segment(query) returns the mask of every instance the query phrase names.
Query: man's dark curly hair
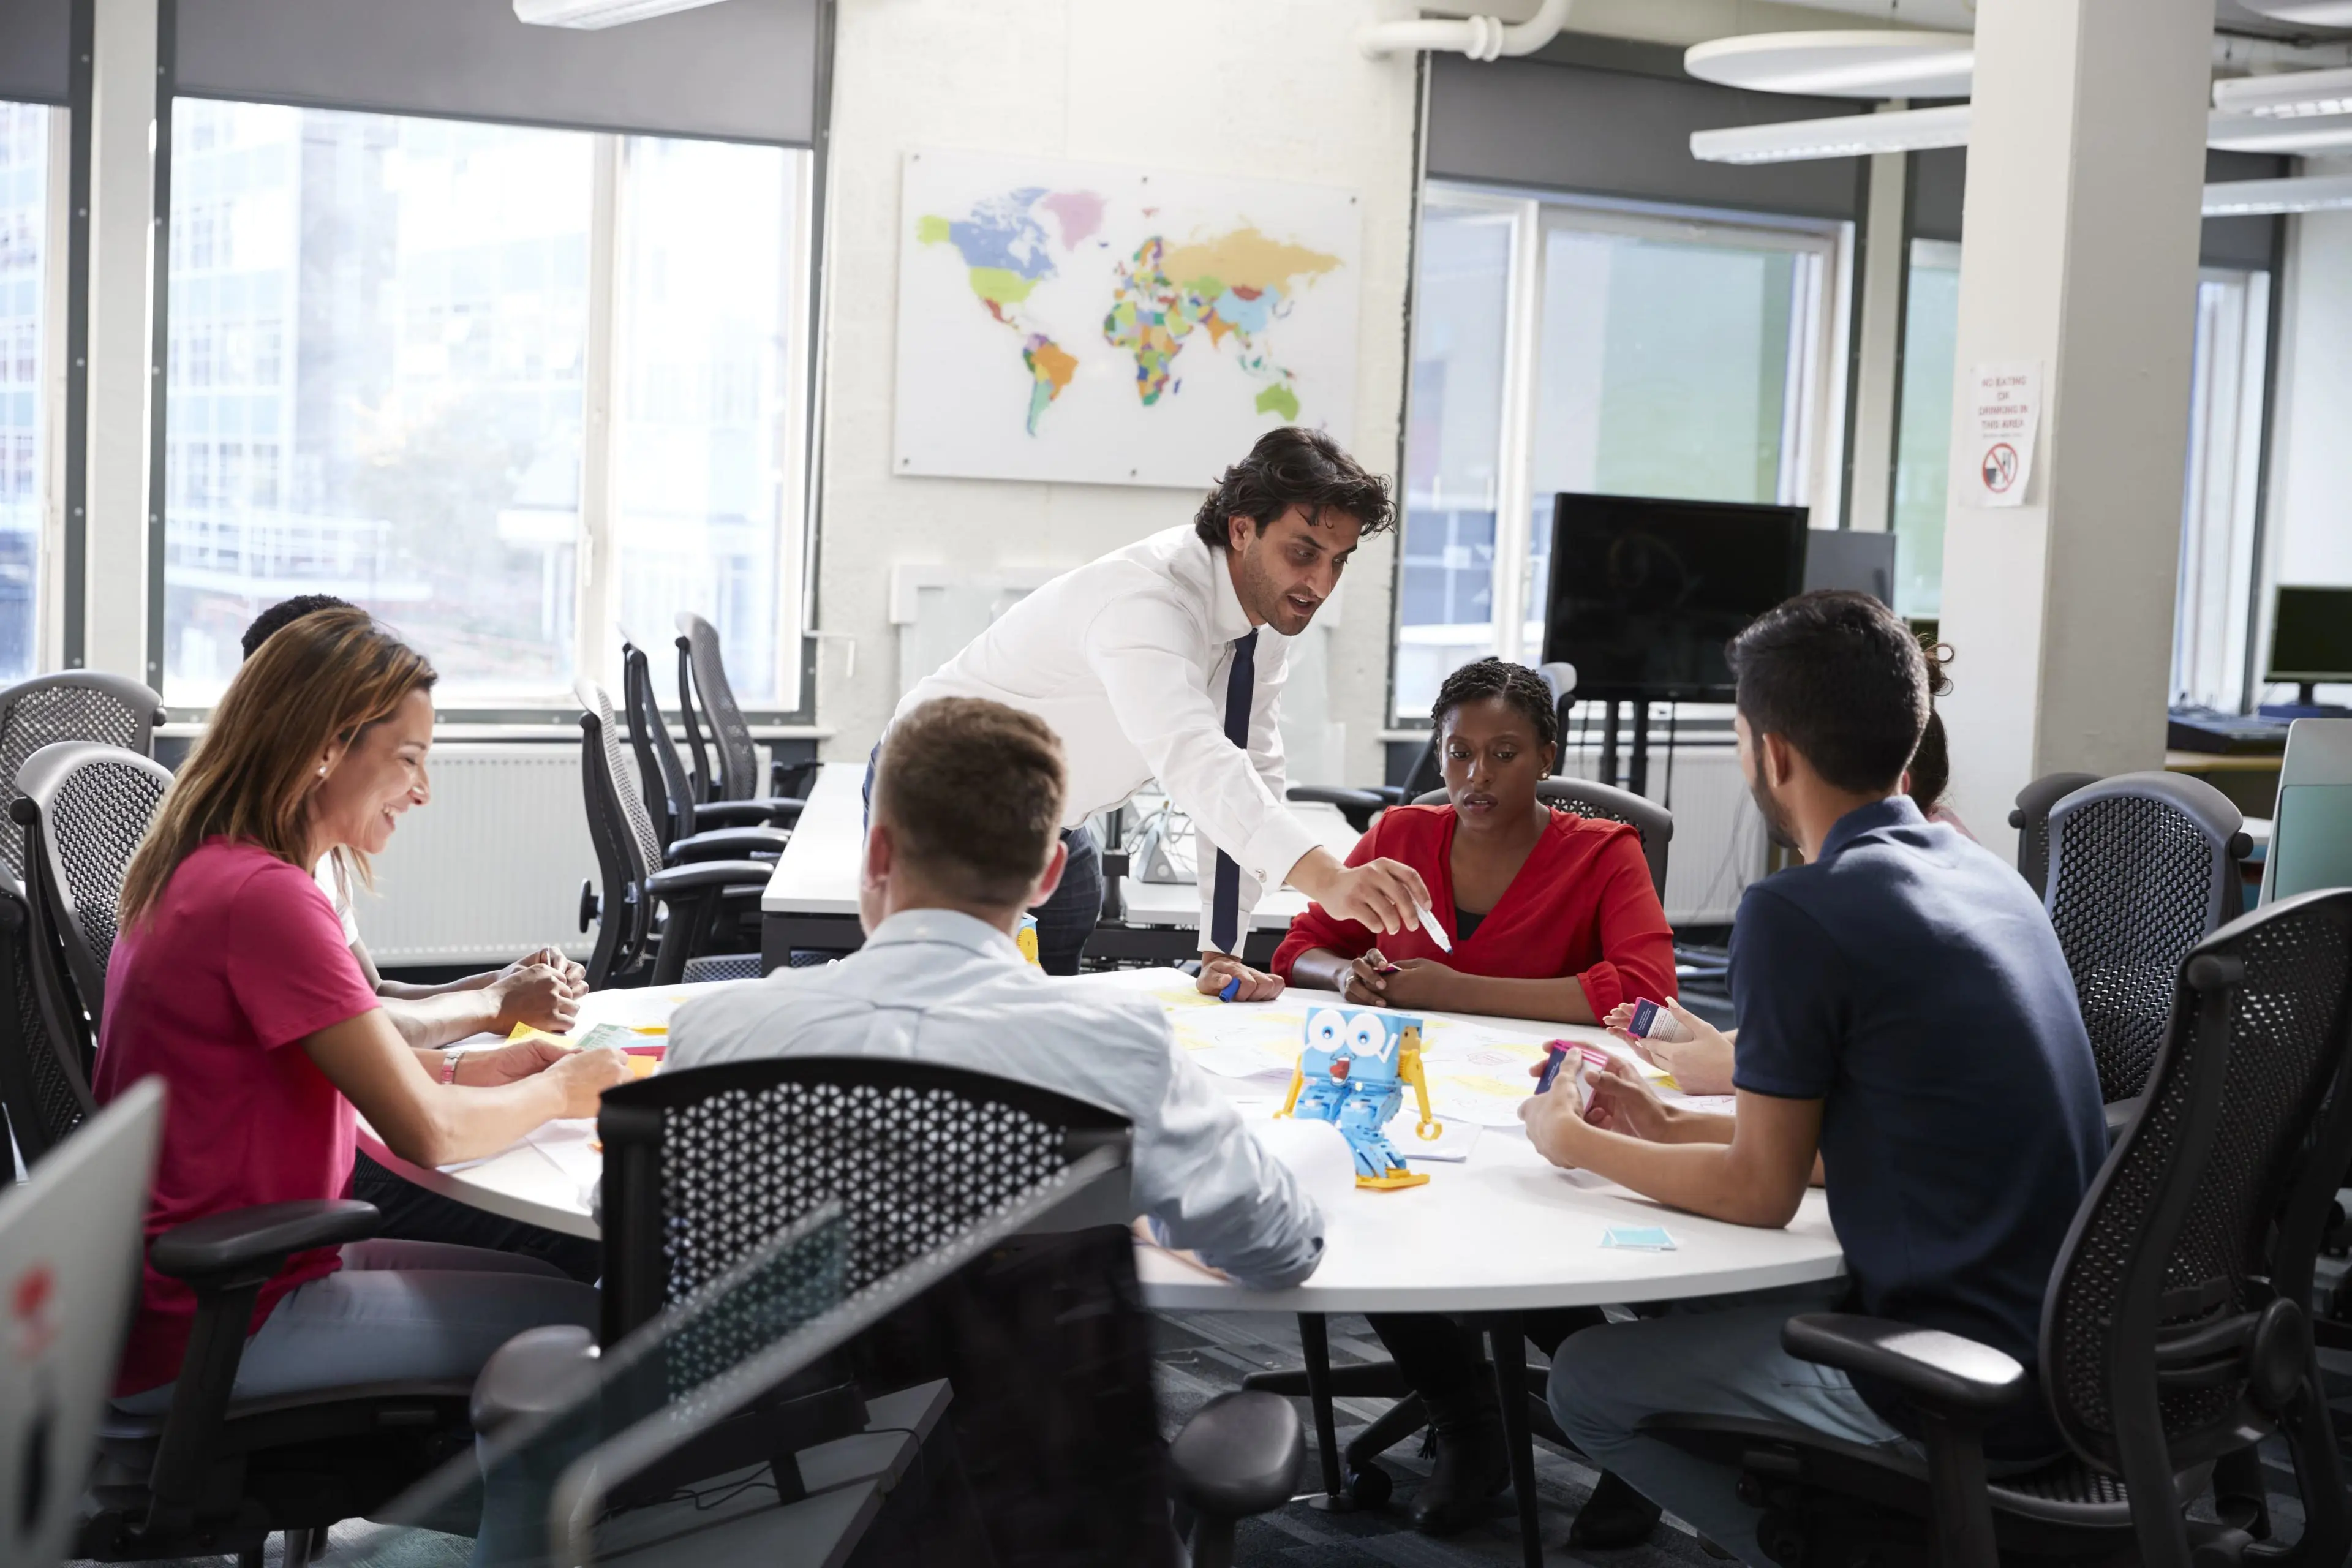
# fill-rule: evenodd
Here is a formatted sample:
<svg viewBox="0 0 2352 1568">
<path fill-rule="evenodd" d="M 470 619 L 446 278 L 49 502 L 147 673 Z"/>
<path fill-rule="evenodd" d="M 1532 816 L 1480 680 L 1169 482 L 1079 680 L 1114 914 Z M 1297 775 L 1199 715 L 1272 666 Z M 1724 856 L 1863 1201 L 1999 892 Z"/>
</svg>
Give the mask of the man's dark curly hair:
<svg viewBox="0 0 2352 1568">
<path fill-rule="evenodd" d="M 1537 670 L 1489 656 L 1459 667 L 1445 679 L 1431 708 L 1432 727 L 1442 734 L 1449 714 L 1465 703 L 1500 698 L 1519 710 L 1528 719 L 1538 745 L 1555 745 L 1558 735 L 1557 710 L 1551 689 Z"/>
<path fill-rule="evenodd" d="M 1393 507 L 1388 479 L 1368 472 L 1325 434 L 1296 426 L 1284 426 L 1263 435 L 1244 459 L 1227 468 L 1195 515 L 1196 532 L 1212 549 L 1225 549 L 1229 543 L 1228 519 L 1238 514 L 1254 520 L 1260 532 L 1295 506 L 1303 509 L 1309 522 L 1318 521 L 1326 509 L 1355 518 L 1364 537 L 1383 531 L 1393 522 Z"/>
<path fill-rule="evenodd" d="M 322 610 L 352 608 L 347 602 L 332 595 L 313 594 L 295 596 L 279 602 L 262 611 L 250 624 L 241 637 L 242 656 L 248 659 L 271 635 L 294 621 Z"/>
</svg>

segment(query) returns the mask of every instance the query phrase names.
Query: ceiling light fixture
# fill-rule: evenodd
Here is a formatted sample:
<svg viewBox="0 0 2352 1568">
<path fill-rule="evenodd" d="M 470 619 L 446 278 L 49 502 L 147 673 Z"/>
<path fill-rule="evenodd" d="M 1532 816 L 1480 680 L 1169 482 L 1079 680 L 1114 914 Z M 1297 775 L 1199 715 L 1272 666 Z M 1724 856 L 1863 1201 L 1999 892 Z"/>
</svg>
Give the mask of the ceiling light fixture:
<svg viewBox="0 0 2352 1568">
<path fill-rule="evenodd" d="M 1868 155 L 1967 145 L 1970 106 L 1962 104 L 1921 110 L 1847 115 L 1815 120 L 1731 127 L 1694 132 L 1689 140 L 1693 157 L 1702 161 L 1748 164 Z"/>
<path fill-rule="evenodd" d="M 2212 89 L 2212 101 L 2217 110 L 2263 118 L 2297 119 L 2316 116 L 2352 113 L 2352 68 L 2320 70 L 2283 72 L 2216 80 Z"/>
<path fill-rule="evenodd" d="M 1967 97 L 1970 89 L 1974 38 L 1966 33 L 1885 30 L 1830 30 L 1729 36 L 1689 47 L 1685 57 L 1685 72 L 1702 80 L 1748 90 L 1874 100 Z"/>
<path fill-rule="evenodd" d="M 2204 186 L 2201 211 L 2205 217 L 2247 216 L 2352 209 L 2352 175 L 2329 175 L 2214 183 Z"/>
<path fill-rule="evenodd" d="M 716 0 L 512 0 L 515 16 L 521 23 L 586 30 L 600 29 L 717 3 Z"/>
<path fill-rule="evenodd" d="M 2210 117 L 2206 145 L 2217 149 L 2279 154 L 2322 153 L 2352 147 L 2352 112 L 2317 112 L 2292 117 L 2216 110 Z"/>
</svg>

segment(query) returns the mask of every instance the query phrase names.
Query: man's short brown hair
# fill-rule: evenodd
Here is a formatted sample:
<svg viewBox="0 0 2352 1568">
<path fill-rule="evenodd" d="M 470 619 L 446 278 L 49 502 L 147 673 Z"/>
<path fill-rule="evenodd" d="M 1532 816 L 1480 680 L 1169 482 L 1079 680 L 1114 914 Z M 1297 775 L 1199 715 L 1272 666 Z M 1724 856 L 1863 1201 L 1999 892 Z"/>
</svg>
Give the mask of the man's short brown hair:
<svg viewBox="0 0 2352 1568">
<path fill-rule="evenodd" d="M 1049 858 L 1058 835 L 1065 792 L 1065 766 L 1060 741 L 1042 719 L 982 698 L 950 697 L 924 702 L 890 725 L 876 772 L 874 805 L 877 819 L 888 822 L 897 836 L 898 853 L 942 890 L 979 905 L 1002 908 L 1021 905 Z"/>
</svg>

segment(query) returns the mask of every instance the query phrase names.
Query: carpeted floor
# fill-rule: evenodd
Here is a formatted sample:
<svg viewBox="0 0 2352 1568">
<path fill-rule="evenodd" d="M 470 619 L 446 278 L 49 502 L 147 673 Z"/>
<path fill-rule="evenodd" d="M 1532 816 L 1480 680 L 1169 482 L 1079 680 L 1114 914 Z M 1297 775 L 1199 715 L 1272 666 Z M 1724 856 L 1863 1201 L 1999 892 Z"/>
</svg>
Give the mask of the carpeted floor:
<svg viewBox="0 0 2352 1568">
<path fill-rule="evenodd" d="M 1386 1564 L 1397 1568 L 1493 1568 L 1519 1562 L 1515 1510 L 1508 1492 L 1496 1500 L 1489 1516 L 1463 1534 L 1441 1541 L 1419 1535 L 1406 1523 L 1402 1507 L 1428 1469 L 1416 1439 L 1408 1439 L 1381 1461 L 1396 1481 L 1396 1498 L 1381 1511 L 1327 1512 L 1303 1500 L 1242 1525 L 1235 1547 L 1239 1568 L 1336 1568 L 1342 1564 Z M 1295 1318 L 1287 1315 L 1179 1313 L 1161 1318 L 1156 1355 L 1163 1414 L 1171 1432 L 1206 1401 L 1253 1372 L 1300 1364 Z M 1536 1464 L 1546 1563 L 1556 1568 L 1662 1568 L 1665 1563 L 1717 1568 L 1687 1528 L 1670 1515 L 1641 1547 L 1609 1552 L 1572 1553 L 1563 1544 L 1569 1522 L 1596 1479 L 1580 1458 L 1538 1440 Z M 378 1563 L 384 1568 L 465 1568 L 470 1542 L 455 1537 L 411 1537 Z M 2274 1446 L 2266 1455 L 2274 1527 L 2283 1539 L 2300 1534 L 2302 1513 L 2284 1454 Z M 1360 1318 L 1335 1317 L 1329 1322 L 1330 1352 L 1335 1365 L 1368 1360 L 1383 1353 Z M 2337 1432 L 2352 1436 L 2352 1357 L 2324 1353 Z M 1385 1408 L 1383 1400 L 1341 1400 L 1335 1405 L 1340 1444 Z M 381 1536 L 377 1528 L 355 1521 L 333 1532 L 338 1556 Z M 226 1558 L 191 1561 L 184 1568 L 231 1568 Z M 1307 1486 L 1319 1486 L 1318 1459 L 1310 1451 Z M 272 1540 L 266 1561 L 274 1567 L 279 1560 L 279 1542 Z"/>
</svg>

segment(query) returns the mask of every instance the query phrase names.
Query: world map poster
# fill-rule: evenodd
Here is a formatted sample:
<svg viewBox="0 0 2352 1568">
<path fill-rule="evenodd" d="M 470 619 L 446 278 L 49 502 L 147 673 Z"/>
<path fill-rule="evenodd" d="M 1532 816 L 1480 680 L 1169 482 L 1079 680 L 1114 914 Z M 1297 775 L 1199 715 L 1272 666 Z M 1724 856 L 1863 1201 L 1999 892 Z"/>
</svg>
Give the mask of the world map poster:
<svg viewBox="0 0 2352 1568">
<path fill-rule="evenodd" d="M 905 474 L 1204 488 L 1268 428 L 1297 423 L 1349 441 L 1355 391 L 1360 220 L 1356 196 L 1345 190 L 1296 184 L 1212 178 L 1002 155 L 926 150 L 907 154 L 902 183 L 894 471 Z"/>
</svg>

